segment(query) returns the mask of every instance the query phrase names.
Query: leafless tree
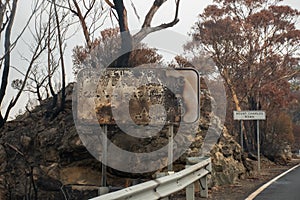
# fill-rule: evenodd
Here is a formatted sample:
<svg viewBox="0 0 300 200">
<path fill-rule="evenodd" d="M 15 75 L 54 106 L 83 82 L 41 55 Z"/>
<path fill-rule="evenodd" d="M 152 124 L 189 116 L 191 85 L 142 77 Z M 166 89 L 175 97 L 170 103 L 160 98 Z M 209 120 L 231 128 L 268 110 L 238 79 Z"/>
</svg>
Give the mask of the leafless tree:
<svg viewBox="0 0 300 200">
<path fill-rule="evenodd" d="M 103 25 L 106 18 L 108 17 L 107 10 L 104 5 L 102 1 L 90 0 L 83 1 L 75 0 L 68 0 L 66 6 L 56 3 L 56 7 L 60 7 L 70 11 L 79 21 L 85 40 L 86 45 L 90 50 L 92 47 L 93 41 L 95 38 L 95 32 Z"/>
<path fill-rule="evenodd" d="M 122 67 L 128 67 L 129 60 L 131 51 L 134 45 L 142 41 L 145 37 L 151 33 L 165 29 L 171 27 L 175 25 L 179 22 L 178 15 L 180 0 L 175 0 L 176 8 L 174 14 L 174 19 L 170 22 L 166 23 L 162 23 L 157 26 L 151 26 L 153 18 L 157 12 L 161 7 L 167 0 L 154 0 L 153 4 L 146 15 L 142 27 L 140 31 L 134 35 L 131 35 L 128 25 L 127 11 L 124 4 L 124 0 L 113 0 L 113 3 L 108 0 L 104 0 L 108 5 L 117 12 L 118 20 L 120 31 L 122 33 L 121 38 L 122 39 L 120 56 L 116 62 L 115 66 Z"/>
<path fill-rule="evenodd" d="M 40 40 L 44 44 L 43 49 L 43 54 L 41 58 L 30 71 L 28 76 L 28 80 L 25 87 L 22 92 L 29 92 L 35 94 L 40 103 L 44 98 L 53 97 L 52 105 L 49 109 L 53 115 L 57 115 L 60 111 L 64 109 L 65 99 L 66 77 L 64 56 L 66 36 L 70 24 L 65 22 L 69 17 L 69 13 L 61 12 L 61 8 L 57 6 L 56 2 L 54 0 L 51 2 L 43 2 L 42 7 L 37 14 L 35 18 L 34 30 L 30 28 L 32 36 L 37 44 Z M 23 83 L 23 79 L 17 79 L 13 81 L 12 87 L 20 91 Z M 62 74 L 60 80 L 53 80 L 53 76 L 58 74 Z M 58 82 L 61 86 L 61 88 L 55 89 L 53 83 Z M 58 90 L 61 90 L 61 97 L 58 103 Z M 14 67 L 17 71 L 25 77 L 24 73 Z M 42 38 L 40 31 L 44 33 Z"/>
</svg>

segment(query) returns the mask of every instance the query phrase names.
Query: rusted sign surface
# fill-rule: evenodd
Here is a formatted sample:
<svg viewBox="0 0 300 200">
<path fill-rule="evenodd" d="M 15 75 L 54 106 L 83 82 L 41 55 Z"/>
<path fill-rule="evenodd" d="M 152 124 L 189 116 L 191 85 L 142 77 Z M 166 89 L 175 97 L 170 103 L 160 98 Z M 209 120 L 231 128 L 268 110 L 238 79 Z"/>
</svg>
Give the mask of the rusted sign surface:
<svg viewBox="0 0 300 200">
<path fill-rule="evenodd" d="M 195 122 L 199 116 L 199 76 L 197 72 L 192 69 L 183 69 L 179 70 L 169 69 L 154 69 L 135 68 L 131 69 L 107 69 L 99 72 L 89 71 L 82 71 L 78 76 L 76 100 L 77 104 L 77 117 L 81 122 L 85 122 L 103 124 L 126 124 L 149 125 L 175 123 L 179 122 L 190 123 Z"/>
</svg>

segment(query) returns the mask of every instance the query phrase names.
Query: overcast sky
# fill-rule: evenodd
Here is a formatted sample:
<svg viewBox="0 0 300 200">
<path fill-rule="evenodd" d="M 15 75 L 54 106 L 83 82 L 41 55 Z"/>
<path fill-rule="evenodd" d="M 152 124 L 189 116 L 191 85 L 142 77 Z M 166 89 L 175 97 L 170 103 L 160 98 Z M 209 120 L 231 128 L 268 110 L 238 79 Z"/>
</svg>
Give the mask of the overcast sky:
<svg viewBox="0 0 300 200">
<path fill-rule="evenodd" d="M 173 27 L 169 29 L 183 36 L 182 39 L 183 43 L 187 36 L 188 32 L 190 32 L 191 28 L 196 21 L 198 16 L 203 10 L 206 6 L 212 3 L 212 0 L 182 0 L 180 5 L 179 16 L 180 22 Z M 144 19 L 145 15 L 153 2 L 152 0 L 125 0 L 127 7 L 129 21 L 129 25 L 131 30 L 136 30 L 140 28 Z M 155 17 L 152 25 L 157 25 L 161 23 L 167 23 L 173 20 L 174 16 L 175 4 L 174 5 L 175 0 L 169 0 L 163 5 Z M 67 81 L 73 81 L 72 66 L 72 61 L 71 56 L 73 47 L 77 45 L 84 45 L 84 40 L 83 35 L 80 30 L 75 37 L 67 44 L 66 57 L 66 62 L 68 70 Z M 14 33 L 19 33 L 24 24 L 24 20 L 28 17 L 30 10 L 30 1 L 25 0 L 23 1 L 19 1 L 18 9 L 16 18 L 16 22 L 14 28 Z M 17 66 L 21 69 L 24 67 L 24 71 L 26 65 L 22 66 L 22 59 L 20 55 L 25 55 L 29 52 L 24 51 L 25 47 L 21 45 L 17 46 L 19 54 L 14 54 L 12 61 L 12 65 Z M 23 98 L 19 101 L 17 106 L 12 111 L 13 115 L 23 108 L 27 101 L 27 95 L 23 95 Z M 284 3 L 291 5 L 291 7 L 296 8 L 300 10 L 300 0 L 284 0 Z M 21 77 L 15 72 L 11 70 L 10 81 L 16 78 Z M 140 16 L 140 21 L 134 13 L 134 11 L 131 5 L 131 1 L 135 4 L 135 7 L 139 16 Z M 16 93 L 10 89 L 8 91 L 9 96 L 12 96 Z M 107 20 L 106 27 L 111 27 L 112 25 L 111 21 Z M 10 99 L 6 99 L 4 103 L 8 103 Z M 27 41 L 26 35 L 23 40 Z"/>
</svg>

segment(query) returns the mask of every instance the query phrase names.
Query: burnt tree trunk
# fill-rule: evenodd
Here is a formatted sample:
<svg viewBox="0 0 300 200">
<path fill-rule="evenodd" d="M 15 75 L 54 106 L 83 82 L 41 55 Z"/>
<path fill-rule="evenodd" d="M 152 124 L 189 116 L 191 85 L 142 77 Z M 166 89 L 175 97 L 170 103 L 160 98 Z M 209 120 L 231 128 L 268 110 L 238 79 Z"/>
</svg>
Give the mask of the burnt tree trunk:
<svg viewBox="0 0 300 200">
<path fill-rule="evenodd" d="M 0 90 L 0 106 L 1 106 L 5 96 L 8 82 L 8 78 L 10 67 L 11 49 L 11 37 L 12 29 L 16 12 L 18 0 L 14 0 L 12 5 L 12 9 L 10 14 L 8 24 L 5 32 L 4 47 L 5 54 L 4 59 L 4 66 L 2 76 L 2 80 Z M 6 121 L 7 120 L 7 116 L 3 117 L 2 113 L 0 111 L 0 127 L 2 127 Z"/>
<path fill-rule="evenodd" d="M 121 35 L 121 47 L 119 57 L 116 61 L 114 65 L 116 65 L 113 67 L 130 67 L 129 64 L 129 60 L 130 56 L 133 46 L 133 40 L 128 27 L 127 13 L 123 0 L 114 0 L 115 8 L 117 12 L 118 17 L 118 21 L 120 29 Z"/>
</svg>

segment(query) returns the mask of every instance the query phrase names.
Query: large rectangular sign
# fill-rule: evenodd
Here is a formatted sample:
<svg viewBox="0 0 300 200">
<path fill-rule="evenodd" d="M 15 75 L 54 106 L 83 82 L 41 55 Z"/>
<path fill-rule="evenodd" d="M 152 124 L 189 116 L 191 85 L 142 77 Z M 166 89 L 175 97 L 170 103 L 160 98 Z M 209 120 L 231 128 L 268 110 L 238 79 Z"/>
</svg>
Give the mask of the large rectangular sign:
<svg viewBox="0 0 300 200">
<path fill-rule="evenodd" d="M 154 124 L 176 123 L 180 121 L 187 123 L 192 123 L 198 120 L 199 116 L 199 103 L 200 79 L 198 74 L 195 70 L 191 69 L 173 70 L 175 69 L 143 69 L 134 68 L 132 69 L 110 69 L 104 70 L 99 74 L 90 70 L 82 71 L 79 75 L 77 87 L 77 117 L 82 122 L 87 121 L 91 122 L 96 121 L 100 124 L 129 124 L 133 123 L 141 125 Z"/>
<path fill-rule="evenodd" d="M 266 116 L 265 111 L 258 110 L 255 110 L 251 111 L 234 111 L 233 116 L 235 121 L 236 120 L 265 120 L 266 118 Z"/>
</svg>

